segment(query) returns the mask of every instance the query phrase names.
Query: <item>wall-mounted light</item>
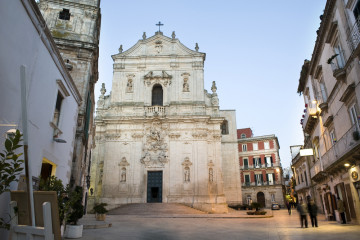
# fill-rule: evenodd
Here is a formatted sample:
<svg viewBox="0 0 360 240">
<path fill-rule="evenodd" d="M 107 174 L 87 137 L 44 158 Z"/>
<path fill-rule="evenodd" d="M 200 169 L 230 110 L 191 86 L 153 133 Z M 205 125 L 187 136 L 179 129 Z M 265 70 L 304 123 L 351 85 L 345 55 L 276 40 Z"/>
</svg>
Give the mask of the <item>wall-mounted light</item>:
<svg viewBox="0 0 360 240">
<path fill-rule="evenodd" d="M 65 140 L 57 138 L 53 138 L 54 141 L 58 143 L 67 143 Z"/>
<path fill-rule="evenodd" d="M 344 166 L 346 167 L 350 167 L 350 164 L 349 163 L 345 163 Z"/>
</svg>

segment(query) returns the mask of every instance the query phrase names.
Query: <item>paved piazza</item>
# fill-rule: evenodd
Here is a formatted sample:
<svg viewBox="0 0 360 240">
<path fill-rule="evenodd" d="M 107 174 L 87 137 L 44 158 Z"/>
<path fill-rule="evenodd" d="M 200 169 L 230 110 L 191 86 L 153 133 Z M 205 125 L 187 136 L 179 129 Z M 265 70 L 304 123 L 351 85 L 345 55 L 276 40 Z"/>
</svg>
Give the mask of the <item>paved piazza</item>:
<svg viewBox="0 0 360 240">
<path fill-rule="evenodd" d="M 273 211 L 274 218 L 227 218 L 195 216 L 171 217 L 167 215 L 107 215 L 107 221 L 112 222 L 112 228 L 92 229 L 84 229 L 82 239 L 96 240 L 107 239 L 257 239 L 262 240 L 266 239 L 287 240 L 314 239 L 318 240 L 323 239 L 329 240 L 348 239 L 359 239 L 360 233 L 360 225 L 342 225 L 335 222 L 331 222 L 325 221 L 323 215 L 319 215 L 319 228 L 312 228 L 310 223 L 310 228 L 300 228 L 298 213 L 294 211 L 293 215 L 289 216 L 286 210 Z"/>
</svg>

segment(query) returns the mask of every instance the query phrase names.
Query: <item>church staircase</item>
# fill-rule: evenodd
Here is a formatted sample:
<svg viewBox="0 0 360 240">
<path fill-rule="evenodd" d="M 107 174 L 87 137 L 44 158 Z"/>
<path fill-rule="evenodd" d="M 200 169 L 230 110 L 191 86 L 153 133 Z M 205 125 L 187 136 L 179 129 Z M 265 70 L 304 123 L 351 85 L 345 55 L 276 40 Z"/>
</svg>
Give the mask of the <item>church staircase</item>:
<svg viewBox="0 0 360 240">
<path fill-rule="evenodd" d="M 111 215 L 160 215 L 183 214 L 205 214 L 205 213 L 199 210 L 177 203 L 136 203 L 132 204 L 126 204 L 114 209 L 111 210 L 106 214 Z"/>
</svg>

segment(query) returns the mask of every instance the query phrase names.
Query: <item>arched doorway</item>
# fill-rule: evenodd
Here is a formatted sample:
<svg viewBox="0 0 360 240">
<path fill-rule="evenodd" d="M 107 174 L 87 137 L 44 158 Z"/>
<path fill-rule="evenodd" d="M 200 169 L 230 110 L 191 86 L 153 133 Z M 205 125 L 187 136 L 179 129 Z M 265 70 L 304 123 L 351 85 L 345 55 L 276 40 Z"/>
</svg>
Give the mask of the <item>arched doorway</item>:
<svg viewBox="0 0 360 240">
<path fill-rule="evenodd" d="M 265 196 L 263 192 L 258 192 L 257 195 L 257 202 L 261 204 L 261 207 L 265 207 Z"/>
<path fill-rule="evenodd" d="M 152 93 L 152 106 L 163 106 L 163 90 L 161 85 L 159 84 L 157 84 L 153 86 Z"/>
</svg>

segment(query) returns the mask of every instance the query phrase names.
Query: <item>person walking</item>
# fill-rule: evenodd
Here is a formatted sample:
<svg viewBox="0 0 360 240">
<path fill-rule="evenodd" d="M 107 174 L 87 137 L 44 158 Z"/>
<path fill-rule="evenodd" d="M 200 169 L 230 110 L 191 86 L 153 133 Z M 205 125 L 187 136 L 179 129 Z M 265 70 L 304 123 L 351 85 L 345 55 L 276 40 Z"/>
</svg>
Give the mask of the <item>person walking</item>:
<svg viewBox="0 0 360 240">
<path fill-rule="evenodd" d="M 307 214 L 308 212 L 306 204 L 302 201 L 304 200 L 300 200 L 300 202 L 297 207 L 297 209 L 300 215 L 301 227 L 302 229 L 304 225 L 305 222 L 305 228 L 308 228 Z"/>
<path fill-rule="evenodd" d="M 286 201 L 286 205 L 288 210 L 289 215 L 291 215 L 291 205 L 289 201 Z"/>
<path fill-rule="evenodd" d="M 337 208 L 342 220 L 342 224 L 346 224 L 345 211 L 344 204 L 342 200 L 341 201 L 340 197 L 338 197 L 337 206 Z"/>
<path fill-rule="evenodd" d="M 314 201 L 315 200 L 310 199 L 310 200 L 308 204 L 308 208 L 309 214 L 311 221 L 312 227 L 318 227 L 317 218 L 317 214 L 318 208 Z"/>
</svg>

